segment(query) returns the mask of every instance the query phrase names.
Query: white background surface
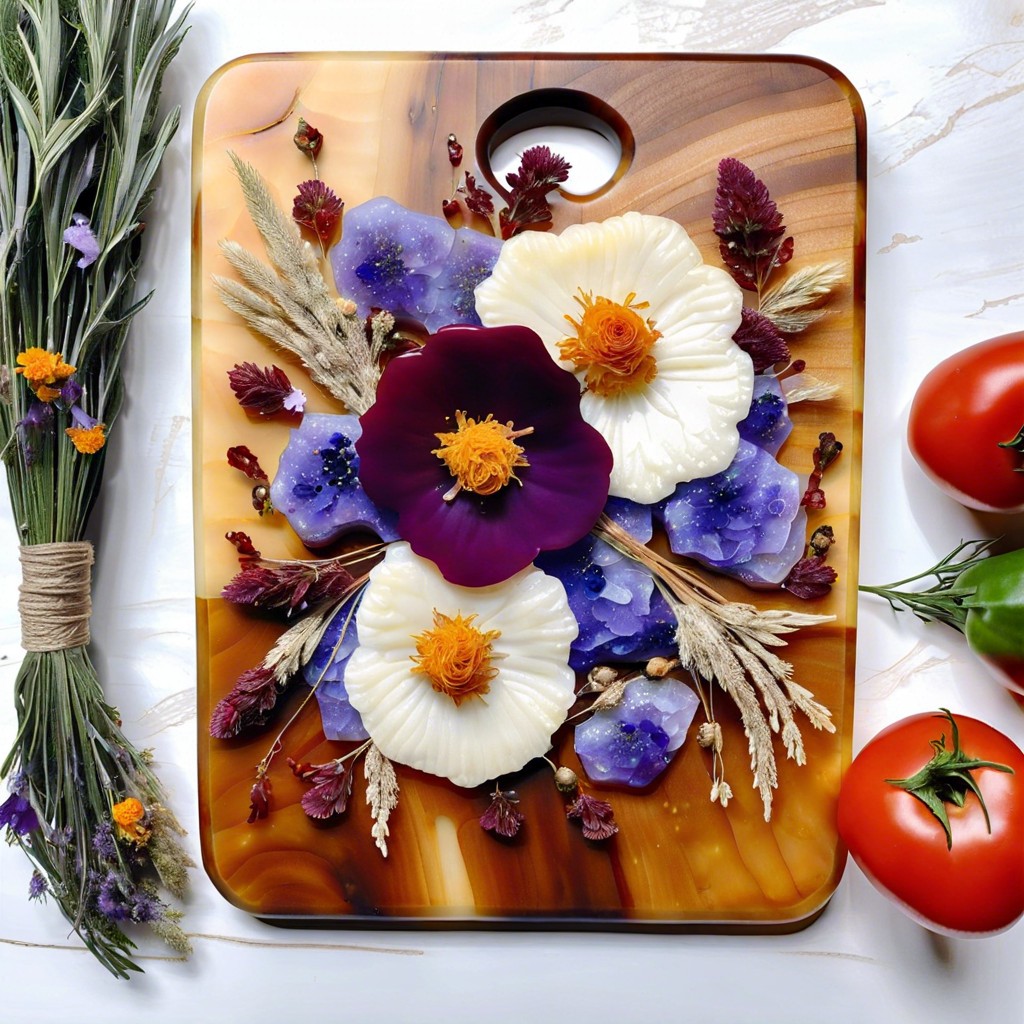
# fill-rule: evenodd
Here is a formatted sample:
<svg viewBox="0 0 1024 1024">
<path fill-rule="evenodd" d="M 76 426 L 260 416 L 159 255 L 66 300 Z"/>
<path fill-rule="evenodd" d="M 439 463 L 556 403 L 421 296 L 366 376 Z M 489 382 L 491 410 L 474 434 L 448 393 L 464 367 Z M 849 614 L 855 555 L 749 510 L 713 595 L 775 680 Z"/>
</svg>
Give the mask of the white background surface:
<svg viewBox="0 0 1024 1024">
<path fill-rule="evenodd" d="M 867 358 L 861 579 L 877 583 L 927 566 L 962 538 L 1021 530 L 1021 522 L 982 520 L 937 494 L 906 454 L 903 438 L 908 402 L 927 368 L 973 341 L 1024 327 L 1024 188 L 1024 4 L 1016 0 L 495 0 L 460 5 L 386 0 L 361 5 L 307 0 L 197 0 L 186 45 L 166 79 L 165 98 L 183 107 L 183 125 L 165 162 L 150 224 L 145 282 L 157 295 L 136 323 L 127 368 L 129 395 L 94 528 L 98 543 L 93 641 L 100 673 L 135 742 L 152 747 L 197 861 L 190 405 L 190 133 L 193 102 L 202 83 L 221 63 L 250 52 L 323 49 L 775 52 L 813 55 L 839 67 L 861 93 L 868 120 Z M 27 903 L 28 866 L 17 852 L 0 849 L 0 1020 L 88 1022 L 128 1016 L 153 1022 L 310 1020 L 387 1021 L 710 1020 L 720 1024 L 950 1020 L 1020 1024 L 1024 1019 L 1024 925 L 986 940 L 947 940 L 923 931 L 883 899 L 851 865 L 823 918 L 799 934 L 767 937 L 311 931 L 271 929 L 228 905 L 198 869 L 184 922 L 196 946 L 190 963 L 174 962 L 157 943 L 142 942 L 144 977 L 118 984 L 81 951 L 56 911 Z M 892 615 L 884 604 L 861 599 L 855 750 L 889 721 L 943 705 L 990 722 L 1024 746 L 1024 712 L 973 661 L 956 633 Z M 21 653 L 14 601 L 17 572 L 11 514 L 4 503 L 0 524 L 0 747 L 6 750 L 15 729 L 9 694 Z"/>
</svg>

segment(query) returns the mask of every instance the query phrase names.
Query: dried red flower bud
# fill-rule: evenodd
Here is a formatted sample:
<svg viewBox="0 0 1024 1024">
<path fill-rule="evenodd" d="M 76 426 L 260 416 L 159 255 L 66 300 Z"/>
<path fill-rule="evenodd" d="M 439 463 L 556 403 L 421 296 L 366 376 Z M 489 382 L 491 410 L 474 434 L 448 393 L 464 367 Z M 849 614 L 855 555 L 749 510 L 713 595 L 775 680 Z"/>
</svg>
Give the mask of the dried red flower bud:
<svg viewBox="0 0 1024 1024">
<path fill-rule="evenodd" d="M 252 788 L 250 794 L 250 813 L 247 819 L 247 823 L 251 824 L 258 820 L 266 818 L 269 812 L 271 789 L 271 785 L 266 776 L 260 776 Z"/>
<path fill-rule="evenodd" d="M 310 231 L 317 237 L 322 249 L 326 250 L 340 223 L 344 204 L 328 186 L 318 179 L 310 179 L 299 184 L 298 193 L 294 199 L 292 215 L 296 223 Z"/>
<path fill-rule="evenodd" d="M 460 211 L 458 200 L 453 198 L 442 201 L 442 210 L 443 214 L 447 219 L 451 219 L 457 217 Z"/>
<path fill-rule="evenodd" d="M 842 452 L 843 445 L 837 441 L 834 434 L 830 432 L 822 432 L 819 436 L 819 444 L 813 451 L 814 469 L 809 478 L 807 488 L 801 500 L 801 505 L 818 511 L 826 507 L 825 495 L 820 485 L 823 474 L 826 468 L 834 462 Z"/>
<path fill-rule="evenodd" d="M 300 151 L 307 154 L 314 161 L 319 156 L 323 143 L 323 136 L 318 130 L 307 123 L 301 116 L 298 122 L 298 129 L 293 137 L 293 142 Z"/>
<path fill-rule="evenodd" d="M 808 557 L 826 557 L 830 549 L 835 543 L 835 537 L 834 530 L 828 525 L 821 525 L 813 533 L 810 539 L 808 547 Z"/>
<path fill-rule="evenodd" d="M 578 785 L 578 776 L 573 770 L 564 766 L 562 766 L 555 770 L 554 781 L 557 789 L 563 793 L 574 793 Z"/>
<path fill-rule="evenodd" d="M 211 715 L 210 728 L 211 736 L 218 739 L 229 739 L 251 725 L 262 724 L 268 712 L 275 707 L 281 689 L 272 669 L 260 665 L 245 672 L 238 678 L 233 688 L 215 707 Z"/>
<path fill-rule="evenodd" d="M 793 567 L 781 586 L 796 597 L 806 600 L 818 599 L 827 596 L 838 576 L 835 569 L 825 563 L 824 556 L 810 556 L 801 559 Z"/>
<path fill-rule="evenodd" d="M 461 164 L 463 157 L 463 147 L 458 141 L 456 135 L 453 133 L 447 137 L 447 146 L 449 162 L 453 168 L 458 168 Z"/>
<path fill-rule="evenodd" d="M 260 516 L 268 514 L 274 511 L 270 495 L 269 487 L 263 483 L 259 483 L 252 490 L 252 507 L 257 510 Z"/>
<path fill-rule="evenodd" d="M 259 559 L 261 555 L 260 551 L 256 549 L 249 535 L 241 531 L 230 531 L 225 534 L 225 539 L 234 545 L 241 560 L 254 559 Z"/>
<path fill-rule="evenodd" d="M 242 568 L 222 590 L 222 597 L 230 602 L 267 610 L 282 609 L 290 613 L 302 607 L 342 597 L 349 591 L 355 581 L 352 574 L 338 562 L 302 561 L 267 564 L 251 561 L 243 564 Z"/>
<path fill-rule="evenodd" d="M 518 809 L 518 799 L 513 791 L 504 792 L 497 788 L 492 795 L 492 802 L 479 820 L 481 827 L 485 830 L 507 838 L 512 838 L 516 836 L 525 821 L 525 817 Z"/>
<path fill-rule="evenodd" d="M 597 841 L 606 840 L 618 832 L 618 827 L 614 821 L 613 810 L 608 802 L 594 798 L 581 791 L 567 811 L 567 817 L 571 820 L 579 821 L 585 838 Z"/>
<path fill-rule="evenodd" d="M 228 449 L 226 454 L 228 463 L 231 467 L 239 470 L 251 479 L 264 483 L 268 483 L 268 478 L 262 469 L 256 456 L 247 446 L 239 445 Z"/>
<path fill-rule="evenodd" d="M 293 773 L 304 781 L 313 785 L 303 796 L 300 803 L 307 816 L 319 820 L 324 820 L 344 813 L 352 791 L 354 775 L 354 758 L 350 757 L 344 760 L 338 759 L 322 764 L 297 764 L 289 758 L 288 762 Z"/>
<path fill-rule="evenodd" d="M 464 192 L 466 205 L 469 210 L 481 216 L 490 217 L 494 211 L 493 197 L 484 189 L 477 185 L 475 177 L 466 170 Z"/>
</svg>

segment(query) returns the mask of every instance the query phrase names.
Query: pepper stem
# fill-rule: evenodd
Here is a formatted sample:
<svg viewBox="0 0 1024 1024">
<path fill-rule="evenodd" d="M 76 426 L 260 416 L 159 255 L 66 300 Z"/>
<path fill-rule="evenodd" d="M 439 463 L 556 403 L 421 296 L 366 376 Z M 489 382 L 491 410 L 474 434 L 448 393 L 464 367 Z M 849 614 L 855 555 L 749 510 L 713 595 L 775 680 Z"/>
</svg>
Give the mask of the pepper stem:
<svg viewBox="0 0 1024 1024">
<path fill-rule="evenodd" d="M 909 609 L 922 620 L 941 622 L 964 633 L 969 608 L 965 602 L 975 593 L 975 587 L 958 587 L 957 582 L 962 573 L 988 558 L 993 540 L 964 541 L 928 570 L 902 580 L 879 586 L 860 585 L 858 590 L 885 598 L 895 611 Z M 928 579 L 933 576 L 936 582 L 929 588 L 921 590 L 904 590 L 905 585 Z"/>
<path fill-rule="evenodd" d="M 884 781 L 906 791 L 924 803 L 941 824 L 946 836 L 947 849 L 952 849 L 952 833 L 945 804 L 951 803 L 958 807 L 964 807 L 968 792 L 974 793 L 982 807 L 988 831 L 991 833 L 991 823 L 983 795 L 971 772 L 979 768 L 988 768 L 1014 775 L 1013 769 L 1006 765 L 968 757 L 961 749 L 957 724 L 949 709 L 942 708 L 943 714 L 950 723 L 952 748 L 947 751 L 945 734 L 930 742 L 935 754 L 917 773 L 906 779 L 888 779 Z"/>
</svg>

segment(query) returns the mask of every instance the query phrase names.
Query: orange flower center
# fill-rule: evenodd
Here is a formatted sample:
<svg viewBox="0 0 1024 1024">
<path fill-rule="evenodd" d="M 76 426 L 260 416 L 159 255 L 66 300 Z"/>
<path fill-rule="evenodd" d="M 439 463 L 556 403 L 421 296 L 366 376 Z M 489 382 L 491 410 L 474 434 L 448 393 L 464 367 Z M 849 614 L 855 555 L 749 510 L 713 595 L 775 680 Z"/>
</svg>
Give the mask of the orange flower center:
<svg viewBox="0 0 1024 1024">
<path fill-rule="evenodd" d="M 657 373 L 657 365 L 650 351 L 661 335 L 654 327 L 653 320 L 643 318 L 638 311 L 648 308 L 648 302 L 635 303 L 635 293 L 628 294 L 622 304 L 600 296 L 596 298 L 581 290 L 576 299 L 582 310 L 579 320 L 565 316 L 576 332 L 576 337 L 567 337 L 558 343 L 561 358 L 573 362 L 577 370 L 584 370 L 586 389 L 605 397 L 611 397 L 652 382 Z"/>
<path fill-rule="evenodd" d="M 451 432 L 440 432 L 435 435 L 441 443 L 441 447 L 432 451 L 446 466 L 457 482 L 444 496 L 444 501 L 450 501 L 463 489 L 485 496 L 497 493 L 512 480 L 521 483 L 513 470 L 530 465 L 523 454 L 524 449 L 514 441 L 533 432 L 533 427 L 515 430 L 511 421 L 506 424 L 495 421 L 491 414 L 479 421 L 467 416 L 462 410 L 455 413 L 457 429 Z"/>
<path fill-rule="evenodd" d="M 501 635 L 499 630 L 482 631 L 474 627 L 475 613 L 464 619 L 459 612 L 451 618 L 435 608 L 433 612 L 433 628 L 414 636 L 417 654 L 410 656 L 416 666 L 414 671 L 425 674 L 430 680 L 433 689 L 450 697 L 458 707 L 466 699 L 488 693 L 490 682 L 498 673 L 491 663 L 493 656 L 492 643 Z"/>
</svg>

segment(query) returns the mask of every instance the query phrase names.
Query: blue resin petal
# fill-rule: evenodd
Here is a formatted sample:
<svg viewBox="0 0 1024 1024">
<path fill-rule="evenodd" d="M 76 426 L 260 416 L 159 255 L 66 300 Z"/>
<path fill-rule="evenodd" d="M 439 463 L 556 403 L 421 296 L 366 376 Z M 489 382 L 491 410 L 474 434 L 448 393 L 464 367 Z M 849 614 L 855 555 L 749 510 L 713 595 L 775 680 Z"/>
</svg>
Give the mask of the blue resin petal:
<svg viewBox="0 0 1024 1024">
<path fill-rule="evenodd" d="M 780 554 L 790 542 L 793 522 L 800 508 L 802 489 L 797 474 L 782 466 L 769 453 L 742 439 L 731 466 L 719 474 L 682 484 L 657 510 L 665 528 L 673 552 L 723 571 L 728 571 L 760 554 Z"/>
<path fill-rule="evenodd" d="M 653 525 L 652 506 L 640 504 L 629 499 L 613 496 L 608 498 L 604 510 L 606 515 L 629 533 L 642 544 L 647 544 L 653 537 Z"/>
<path fill-rule="evenodd" d="M 359 460 L 353 444 L 361 436 L 361 427 L 357 416 L 326 414 L 307 414 L 299 427 L 291 431 L 289 442 L 282 453 L 276 474 L 271 486 L 271 500 L 275 509 L 284 515 L 299 538 L 311 549 L 329 545 L 346 533 L 361 529 L 370 530 L 386 542 L 398 539 L 394 514 L 378 509 L 365 493 L 358 478 Z"/>
<path fill-rule="evenodd" d="M 426 327 L 432 334 L 445 325 L 462 324 L 479 326 L 481 322 L 475 308 L 475 289 L 492 271 L 500 251 L 502 241 L 466 227 L 454 231 L 454 239 L 450 255 L 434 282 L 437 292 L 437 305 L 428 317 L 423 318 Z"/>
<path fill-rule="evenodd" d="M 349 615 L 347 608 L 342 608 L 328 626 L 316 650 L 302 670 L 307 685 L 312 686 L 320 680 L 316 695 L 320 708 L 323 732 L 328 741 L 359 741 L 369 738 L 359 714 L 350 704 L 344 682 L 344 675 L 349 658 L 358 646 L 358 635 L 355 615 Z"/>
<path fill-rule="evenodd" d="M 759 374 L 754 376 L 754 385 L 751 405 L 747 417 L 738 424 L 738 431 L 741 438 L 763 449 L 773 456 L 777 454 L 793 429 L 793 425 L 788 413 L 788 404 L 779 381 L 774 375 Z"/>
<path fill-rule="evenodd" d="M 444 218 L 411 211 L 387 197 L 377 197 L 345 212 L 342 239 L 331 251 L 331 261 L 338 294 L 355 302 L 360 316 L 367 316 L 374 307 L 423 323 L 431 332 L 453 323 L 479 324 L 472 292 L 478 283 L 490 274 L 501 246 L 500 240 L 469 229 L 453 230 Z"/>
<path fill-rule="evenodd" d="M 640 788 L 649 785 L 663 772 L 683 743 L 699 703 L 695 692 L 681 680 L 668 677 L 658 680 L 639 678 L 627 684 L 622 701 L 615 707 L 598 711 L 575 728 L 575 749 L 587 775 L 592 781 Z"/>
<path fill-rule="evenodd" d="M 674 641 L 677 622 L 665 599 L 656 588 L 650 572 L 606 543 L 588 535 L 567 549 L 544 553 L 535 560 L 536 565 L 563 583 L 572 610 L 579 624 L 579 635 L 571 646 L 569 664 L 577 672 L 587 671 L 596 664 L 627 661 L 644 662 L 655 656 L 669 656 L 676 652 Z"/>
</svg>

